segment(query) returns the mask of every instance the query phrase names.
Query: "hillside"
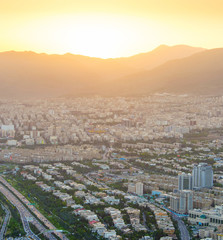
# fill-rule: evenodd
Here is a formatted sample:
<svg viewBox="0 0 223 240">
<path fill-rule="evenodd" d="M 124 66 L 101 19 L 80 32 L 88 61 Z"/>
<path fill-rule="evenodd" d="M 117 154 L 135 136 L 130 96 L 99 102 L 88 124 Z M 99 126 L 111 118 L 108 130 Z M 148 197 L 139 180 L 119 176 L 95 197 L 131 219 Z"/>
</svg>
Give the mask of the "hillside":
<svg viewBox="0 0 223 240">
<path fill-rule="evenodd" d="M 189 57 L 170 61 L 150 71 L 145 71 L 136 74 L 130 75 L 112 82 L 113 89 L 109 91 L 117 94 L 132 95 L 145 94 L 157 92 L 181 93 L 196 94 L 209 94 L 214 95 L 223 93 L 223 48 L 218 49 L 214 49 L 195 54 Z"/>
<path fill-rule="evenodd" d="M 130 75 L 130 81 L 134 81 L 131 75 L 140 72 L 148 70 L 158 66 L 169 60 L 186 57 L 195 53 L 204 51 L 204 49 L 191 47 L 182 45 L 170 47 L 166 46 L 161 46 L 150 52 L 136 55 L 128 58 L 108 59 L 93 58 L 77 55 L 68 54 L 62 55 L 55 55 L 39 54 L 32 52 L 6 52 L 0 53 L 0 82 L 1 86 L 0 91 L 1 97 L 18 97 L 22 98 L 31 97 L 46 97 L 66 95 L 77 95 L 79 96 L 91 94 L 103 94 L 110 89 L 110 84 L 113 85 L 113 81 Z"/>
</svg>

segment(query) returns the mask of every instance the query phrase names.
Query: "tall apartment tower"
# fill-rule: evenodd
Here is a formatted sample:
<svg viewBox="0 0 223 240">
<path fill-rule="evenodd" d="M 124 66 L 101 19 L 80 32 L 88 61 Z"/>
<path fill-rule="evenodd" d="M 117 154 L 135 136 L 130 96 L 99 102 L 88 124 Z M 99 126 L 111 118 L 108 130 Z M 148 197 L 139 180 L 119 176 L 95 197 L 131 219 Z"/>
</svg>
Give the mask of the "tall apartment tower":
<svg viewBox="0 0 223 240">
<path fill-rule="evenodd" d="M 191 174 L 181 173 L 183 174 L 179 174 L 178 177 L 178 190 L 192 190 L 192 176 Z"/>
<path fill-rule="evenodd" d="M 176 212 L 179 212 L 179 208 L 180 200 L 178 196 L 171 196 L 170 199 L 170 209 L 171 209 Z"/>
<path fill-rule="evenodd" d="M 179 208 L 179 212 L 182 213 L 188 213 L 190 209 L 191 211 L 193 208 L 193 192 L 189 190 L 182 190 L 181 192 L 180 190 L 180 195 Z"/>
<path fill-rule="evenodd" d="M 193 191 L 187 190 L 182 190 L 175 196 L 171 196 L 170 199 L 170 208 L 174 211 L 183 214 L 188 213 L 190 209 L 191 211 L 193 208 Z"/>
<path fill-rule="evenodd" d="M 136 194 L 142 196 L 143 194 L 143 183 L 139 182 L 137 182 L 136 185 Z"/>
<path fill-rule="evenodd" d="M 211 166 L 205 163 L 201 163 L 197 165 L 196 163 L 193 168 L 192 175 L 193 189 L 209 188 L 212 188 L 213 186 L 213 170 Z"/>
<path fill-rule="evenodd" d="M 131 193 L 136 193 L 136 187 L 135 183 L 129 183 L 128 186 L 128 192 Z"/>
</svg>

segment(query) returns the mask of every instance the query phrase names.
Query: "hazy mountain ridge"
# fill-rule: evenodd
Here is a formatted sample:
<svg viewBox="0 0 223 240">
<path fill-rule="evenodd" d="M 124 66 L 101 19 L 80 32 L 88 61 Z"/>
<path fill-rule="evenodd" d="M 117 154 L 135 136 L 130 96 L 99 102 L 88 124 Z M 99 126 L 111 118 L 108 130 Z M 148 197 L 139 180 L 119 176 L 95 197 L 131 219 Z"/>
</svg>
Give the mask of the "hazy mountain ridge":
<svg viewBox="0 0 223 240">
<path fill-rule="evenodd" d="M 222 94 L 223 90 L 223 48 L 218 49 L 214 49 L 195 54 L 189 57 L 181 59 L 169 61 L 166 63 L 150 71 L 146 71 L 136 74 L 127 76 L 121 79 L 117 80 L 115 84 L 113 82 L 113 87 L 112 91 L 117 93 L 120 92 L 127 95 L 134 94 L 145 94 L 157 92 L 183 93 L 196 94 Z"/>
<path fill-rule="evenodd" d="M 154 85 L 153 81 L 161 77 L 158 72 L 159 67 L 151 71 L 146 70 L 152 69 L 170 60 L 177 59 L 176 62 L 181 58 L 190 56 L 199 52 L 203 53 L 208 52 L 201 48 L 197 48 L 181 45 L 170 47 L 162 45 L 150 52 L 136 55 L 128 58 L 106 59 L 94 58 L 78 55 L 67 54 L 63 55 L 57 55 L 39 54 L 32 52 L 8 52 L 0 53 L 0 85 L 1 83 L 0 93 L 2 97 L 45 97 L 58 96 L 66 94 L 81 95 L 95 94 L 120 95 L 124 93 L 129 94 L 138 94 L 150 92 L 146 90 L 142 84 L 145 84 L 143 74 L 157 74 L 157 77 L 144 77 L 148 80 L 148 84 Z M 164 87 L 159 82 L 158 87 Z M 131 90 L 130 86 L 134 87 Z M 140 81 L 139 85 L 136 83 Z M 140 91 L 140 85 L 142 89 Z M 155 87 L 151 88 L 155 90 Z"/>
</svg>

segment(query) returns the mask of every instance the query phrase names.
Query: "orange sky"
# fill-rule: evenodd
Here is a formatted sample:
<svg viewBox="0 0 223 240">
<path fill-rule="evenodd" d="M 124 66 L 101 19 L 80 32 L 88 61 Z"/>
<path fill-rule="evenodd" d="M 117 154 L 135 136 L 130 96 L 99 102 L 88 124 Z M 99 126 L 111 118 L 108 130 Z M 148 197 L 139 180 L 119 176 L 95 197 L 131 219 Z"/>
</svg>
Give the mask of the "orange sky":
<svg viewBox="0 0 223 240">
<path fill-rule="evenodd" d="M 223 47 L 223 0 L 4 0 L 0 0 L 0 51 L 14 50 L 18 51 L 29 50 L 38 52 L 55 53 L 62 54 L 68 52 L 85 55 L 105 58 L 112 57 L 130 56 L 137 53 L 149 51 L 161 44 L 173 45 L 180 44 L 184 44 L 209 48 Z"/>
</svg>

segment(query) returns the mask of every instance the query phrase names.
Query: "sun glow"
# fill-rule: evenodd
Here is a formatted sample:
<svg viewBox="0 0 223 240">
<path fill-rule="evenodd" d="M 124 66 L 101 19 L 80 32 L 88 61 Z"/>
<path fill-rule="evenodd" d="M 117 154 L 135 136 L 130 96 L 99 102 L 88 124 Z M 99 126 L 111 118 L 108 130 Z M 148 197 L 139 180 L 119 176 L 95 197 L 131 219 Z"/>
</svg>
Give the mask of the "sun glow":
<svg viewBox="0 0 223 240">
<path fill-rule="evenodd" d="M 36 1 L 26 0 L 13 0 L 11 1 L 1 1 L 0 14 L 0 52 L 12 50 L 19 51 L 34 51 L 39 53 L 62 54 L 69 52 L 75 54 L 106 58 L 125 57 L 143 52 L 147 52 L 162 44 L 171 45 L 183 44 L 208 48 L 213 48 L 222 47 L 223 35 L 219 33 L 222 28 L 223 16 L 223 0 L 154 0 L 62 0 L 40 0 Z"/>
<path fill-rule="evenodd" d="M 18 30 L 21 37 L 21 43 L 23 41 L 26 48 L 31 42 L 33 50 L 39 52 L 38 49 L 42 49 L 42 51 L 49 53 L 58 53 L 63 54 L 68 52 L 78 54 L 94 57 L 109 58 L 129 55 L 140 52 L 140 44 L 135 44 L 141 38 L 142 43 L 146 39 L 142 37 L 145 32 L 145 24 L 141 21 L 133 19 L 134 18 L 129 19 L 112 16 L 86 16 L 63 16 L 44 19 L 40 22 L 33 21 Z M 156 26 L 151 23 L 146 34 L 150 33 L 150 39 L 147 39 L 148 45 L 153 47 L 157 46 L 155 33 Z M 26 34 L 26 38 L 25 43 L 21 36 L 26 33 L 29 32 L 29 35 Z M 133 53 L 128 53 L 130 48 Z"/>
</svg>

